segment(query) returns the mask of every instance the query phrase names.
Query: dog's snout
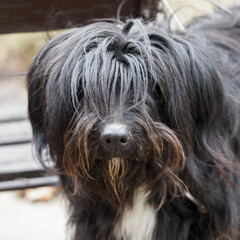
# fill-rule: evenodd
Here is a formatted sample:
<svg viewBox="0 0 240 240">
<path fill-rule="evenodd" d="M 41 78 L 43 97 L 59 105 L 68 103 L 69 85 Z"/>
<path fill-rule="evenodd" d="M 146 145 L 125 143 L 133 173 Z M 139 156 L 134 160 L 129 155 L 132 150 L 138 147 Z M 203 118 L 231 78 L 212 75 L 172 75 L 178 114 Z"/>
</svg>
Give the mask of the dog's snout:
<svg viewBox="0 0 240 240">
<path fill-rule="evenodd" d="M 130 143 L 131 139 L 131 134 L 127 126 L 122 124 L 107 124 L 103 129 L 101 136 L 102 145 L 109 151 L 113 153 L 119 150 L 122 150 Z"/>
</svg>

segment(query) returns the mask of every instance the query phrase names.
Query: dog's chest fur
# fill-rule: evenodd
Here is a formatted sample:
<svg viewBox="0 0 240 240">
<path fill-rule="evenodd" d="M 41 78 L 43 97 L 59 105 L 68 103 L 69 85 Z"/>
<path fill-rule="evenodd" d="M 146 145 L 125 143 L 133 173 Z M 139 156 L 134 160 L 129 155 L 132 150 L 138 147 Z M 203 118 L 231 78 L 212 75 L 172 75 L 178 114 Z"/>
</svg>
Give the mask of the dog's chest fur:
<svg viewBox="0 0 240 240">
<path fill-rule="evenodd" d="M 122 216 L 118 220 L 114 229 L 114 235 L 117 240 L 151 240 L 155 229 L 156 221 L 156 211 L 154 208 L 147 200 L 148 193 L 143 188 L 139 188 L 135 193 L 134 202 L 132 207 L 126 207 L 123 212 Z"/>
</svg>

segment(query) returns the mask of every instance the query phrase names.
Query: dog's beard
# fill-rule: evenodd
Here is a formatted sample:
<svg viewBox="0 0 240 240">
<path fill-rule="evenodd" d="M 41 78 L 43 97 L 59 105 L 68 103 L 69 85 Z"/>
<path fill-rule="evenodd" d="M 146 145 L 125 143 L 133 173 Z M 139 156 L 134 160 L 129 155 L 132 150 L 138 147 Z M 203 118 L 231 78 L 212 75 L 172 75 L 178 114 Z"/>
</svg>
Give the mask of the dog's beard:
<svg viewBox="0 0 240 240">
<path fill-rule="evenodd" d="M 141 186 L 147 182 L 147 171 L 146 162 L 127 159 L 121 158 L 111 158 L 110 160 L 96 159 L 94 164 L 90 168 L 88 172 L 89 177 L 82 177 L 77 174 L 73 180 L 74 184 L 74 195 L 83 195 L 92 199 L 98 199 L 99 197 L 105 202 L 109 204 L 118 211 L 121 211 L 126 204 L 131 204 L 133 199 L 133 192 L 140 186 Z"/>
<path fill-rule="evenodd" d="M 108 163 L 109 180 L 107 180 L 111 185 L 115 194 L 116 194 L 116 196 L 120 201 L 119 195 L 122 191 L 123 193 L 123 184 L 122 180 L 123 180 L 127 173 L 128 166 L 128 162 L 121 158 L 112 158 Z"/>
</svg>

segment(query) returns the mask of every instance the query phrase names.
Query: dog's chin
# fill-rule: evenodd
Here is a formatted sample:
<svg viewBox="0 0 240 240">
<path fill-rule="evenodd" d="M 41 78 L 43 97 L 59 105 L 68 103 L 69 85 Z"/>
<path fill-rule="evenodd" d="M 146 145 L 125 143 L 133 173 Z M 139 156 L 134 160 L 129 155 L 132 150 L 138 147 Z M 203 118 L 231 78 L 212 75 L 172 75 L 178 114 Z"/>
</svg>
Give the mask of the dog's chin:
<svg viewBox="0 0 240 240">
<path fill-rule="evenodd" d="M 86 195 L 94 198 L 101 198 L 105 202 L 106 202 L 119 211 L 126 205 L 131 203 L 133 199 L 135 190 L 140 186 L 145 185 L 147 178 L 147 171 L 146 162 L 137 160 L 136 159 L 132 160 L 120 157 L 113 157 L 107 160 L 98 159 L 97 163 L 93 165 L 89 172 L 89 179 L 77 177 L 75 183 L 75 193 L 79 192 L 81 194 L 84 192 Z"/>
<path fill-rule="evenodd" d="M 130 188 L 131 188 L 133 182 L 136 184 L 145 181 L 145 173 L 144 174 L 142 173 L 147 171 L 146 170 L 146 165 L 143 160 L 133 159 L 128 159 L 121 157 L 113 157 L 107 162 L 107 166 L 106 170 L 107 170 L 104 175 L 104 180 L 107 185 L 109 185 L 110 184 L 116 195 L 116 196 L 120 195 Z M 139 173 L 142 172 L 140 176 Z"/>
</svg>

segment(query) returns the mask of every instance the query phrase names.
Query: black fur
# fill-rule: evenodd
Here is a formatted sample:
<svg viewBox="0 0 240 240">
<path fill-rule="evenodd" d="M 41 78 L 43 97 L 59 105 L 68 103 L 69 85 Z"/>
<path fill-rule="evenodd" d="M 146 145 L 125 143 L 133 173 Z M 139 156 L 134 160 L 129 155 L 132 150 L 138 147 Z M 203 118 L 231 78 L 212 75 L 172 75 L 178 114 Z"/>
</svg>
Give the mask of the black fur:
<svg viewBox="0 0 240 240">
<path fill-rule="evenodd" d="M 71 205 L 71 222 L 75 228 L 74 240 L 114 240 L 113 229 L 125 206 L 133 205 L 133 193 L 140 186 L 144 185 L 150 193 L 148 201 L 155 206 L 157 212 L 157 224 L 153 240 L 207 240 L 240 239 L 240 177 L 239 173 L 240 139 L 240 7 L 230 9 L 231 14 L 217 13 L 195 19 L 187 28 L 187 33 L 169 32 L 144 24 L 139 20 L 100 22 L 72 30 L 53 39 L 42 48 L 32 63 L 28 77 L 29 103 L 29 115 L 32 124 L 35 144 L 39 159 L 42 161 L 45 148 L 55 162 L 62 180 L 63 186 Z M 130 129 L 133 139 L 127 150 L 117 154 L 123 161 L 120 166 L 119 175 L 112 179 L 108 171 L 109 161 L 112 157 L 104 149 L 100 143 L 101 131 L 105 125 L 114 122 L 123 123 Z M 184 194 L 187 190 L 207 208 L 207 212 L 202 212 Z"/>
</svg>

